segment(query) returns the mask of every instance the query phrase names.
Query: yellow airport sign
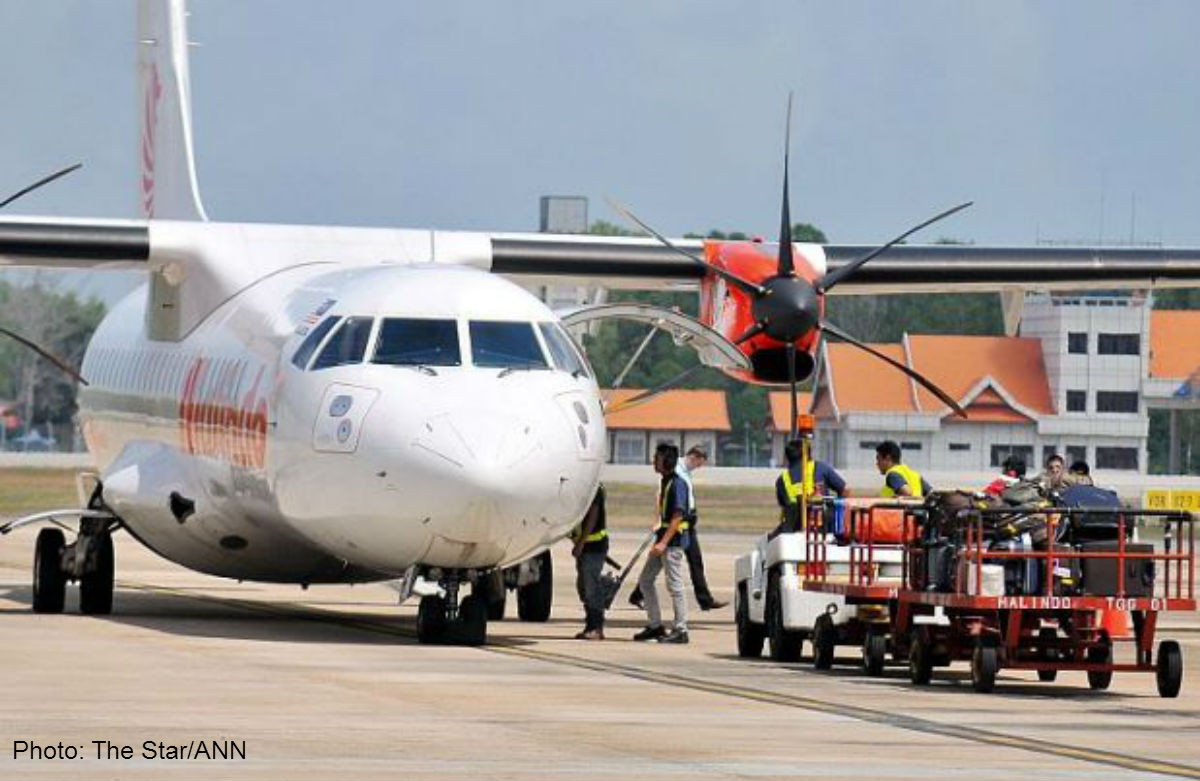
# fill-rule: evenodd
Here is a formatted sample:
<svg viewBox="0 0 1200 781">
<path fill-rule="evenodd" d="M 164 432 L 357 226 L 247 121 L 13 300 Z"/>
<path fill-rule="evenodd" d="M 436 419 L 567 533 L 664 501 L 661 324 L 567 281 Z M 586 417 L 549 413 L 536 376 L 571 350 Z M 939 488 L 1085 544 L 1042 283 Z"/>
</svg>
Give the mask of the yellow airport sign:
<svg viewBox="0 0 1200 781">
<path fill-rule="evenodd" d="M 1181 510 L 1191 512 L 1200 512 L 1200 491 L 1190 490 L 1174 490 L 1154 489 L 1146 492 L 1145 508 L 1156 510 Z"/>
</svg>

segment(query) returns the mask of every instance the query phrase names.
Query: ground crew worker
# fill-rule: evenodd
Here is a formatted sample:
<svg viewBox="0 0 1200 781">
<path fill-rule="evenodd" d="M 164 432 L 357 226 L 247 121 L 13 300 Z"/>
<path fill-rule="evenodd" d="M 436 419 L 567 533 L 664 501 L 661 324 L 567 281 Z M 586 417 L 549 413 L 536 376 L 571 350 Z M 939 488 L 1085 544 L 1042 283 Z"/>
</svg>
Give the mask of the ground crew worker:
<svg viewBox="0 0 1200 781">
<path fill-rule="evenodd" d="M 679 459 L 677 446 L 666 444 L 658 445 L 654 459 L 654 468 L 660 476 L 660 486 L 658 506 L 659 524 L 656 543 L 652 546 L 638 581 L 638 585 L 643 594 L 649 624 L 632 638 L 638 641 L 656 640 L 660 642 L 685 644 L 689 642 L 687 630 L 687 600 L 684 592 L 683 573 L 684 549 L 688 542 L 687 509 L 691 503 L 687 481 L 679 478 L 675 470 Z M 663 625 L 656 584 L 657 575 L 665 569 L 667 589 L 672 601 L 674 624 L 669 633 Z"/>
<path fill-rule="evenodd" d="M 577 577 L 576 584 L 578 595 L 585 608 L 585 628 L 575 635 L 575 639 L 588 640 L 604 640 L 603 630 L 605 613 L 605 601 L 601 586 L 601 575 L 609 549 L 609 540 L 606 525 L 605 490 L 601 483 L 585 516 L 570 534 L 573 544 L 572 554 L 576 562 Z"/>
<path fill-rule="evenodd" d="M 687 482 L 691 501 L 686 520 L 689 524 L 689 543 L 685 551 L 691 583 L 698 604 L 703 611 L 724 608 L 728 603 L 714 598 L 707 583 L 702 553 L 696 529 L 698 519 L 693 478 L 694 473 L 706 464 L 708 457 L 704 449 L 698 446 L 692 446 L 678 464 L 676 470 L 677 477 Z M 644 600 L 639 586 L 629 597 L 630 602 L 640 608 L 644 606 Z"/>
<path fill-rule="evenodd" d="M 785 445 L 784 454 L 787 465 L 775 482 L 776 499 L 781 509 L 781 523 L 773 534 L 792 533 L 802 528 L 799 517 L 799 503 L 801 495 L 809 499 L 833 493 L 842 499 L 850 495 L 844 480 L 837 471 L 823 461 L 810 459 L 805 469 L 802 460 L 802 442 L 794 440 Z"/>
<path fill-rule="evenodd" d="M 885 485 L 880 494 L 885 497 L 907 497 L 920 498 L 931 492 L 932 488 L 917 471 L 901 463 L 901 449 L 896 442 L 890 440 L 880 443 L 876 448 L 876 465 L 878 470 L 885 478 Z"/>
</svg>

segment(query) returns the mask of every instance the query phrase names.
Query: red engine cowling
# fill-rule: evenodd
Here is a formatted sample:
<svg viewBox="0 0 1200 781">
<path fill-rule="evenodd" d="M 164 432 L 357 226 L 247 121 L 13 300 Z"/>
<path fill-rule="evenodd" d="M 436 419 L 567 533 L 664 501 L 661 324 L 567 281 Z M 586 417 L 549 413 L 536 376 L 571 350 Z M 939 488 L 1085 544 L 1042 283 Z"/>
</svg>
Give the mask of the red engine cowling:
<svg viewBox="0 0 1200 781">
<path fill-rule="evenodd" d="M 701 281 L 700 321 L 731 341 L 735 341 L 754 325 L 751 295 L 711 273 Z M 745 279 L 758 283 L 774 275 L 777 268 L 777 259 L 764 245 L 756 242 L 709 241 L 705 243 L 705 257 L 710 264 L 727 270 Z M 786 344 L 761 333 L 737 346 L 751 362 L 751 370 L 725 369 L 726 373 L 740 380 L 758 384 L 786 384 L 789 380 Z M 819 340 L 819 332 L 815 328 L 796 340 L 795 375 L 798 382 L 811 376 L 815 368 L 815 355 Z M 815 250 L 802 244 L 794 245 L 795 274 L 812 282 L 821 276 L 808 254 Z M 820 299 L 820 316 L 824 316 L 824 300 Z"/>
</svg>

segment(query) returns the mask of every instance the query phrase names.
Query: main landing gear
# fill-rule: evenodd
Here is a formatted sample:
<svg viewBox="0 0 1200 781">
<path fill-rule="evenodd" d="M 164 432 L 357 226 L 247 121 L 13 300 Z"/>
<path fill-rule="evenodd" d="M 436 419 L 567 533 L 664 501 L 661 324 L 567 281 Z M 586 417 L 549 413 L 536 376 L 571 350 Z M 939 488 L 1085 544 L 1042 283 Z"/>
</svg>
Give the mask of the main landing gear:
<svg viewBox="0 0 1200 781">
<path fill-rule="evenodd" d="M 38 613 L 61 613 L 64 608 L 67 582 L 78 581 L 80 589 L 80 613 L 94 615 L 108 615 L 113 609 L 114 557 L 112 535 L 115 525 L 111 518 L 85 517 L 81 518 L 79 535 L 68 545 L 63 531 L 57 527 L 43 528 L 36 539 L 33 572 L 33 610 Z"/>
</svg>

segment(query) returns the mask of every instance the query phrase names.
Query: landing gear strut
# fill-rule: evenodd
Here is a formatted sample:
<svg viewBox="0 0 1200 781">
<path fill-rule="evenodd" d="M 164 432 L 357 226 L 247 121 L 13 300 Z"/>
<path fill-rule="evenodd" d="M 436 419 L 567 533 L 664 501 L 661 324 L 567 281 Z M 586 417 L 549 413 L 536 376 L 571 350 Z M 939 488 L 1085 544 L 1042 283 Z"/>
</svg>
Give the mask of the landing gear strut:
<svg viewBox="0 0 1200 781">
<path fill-rule="evenodd" d="M 486 644 L 488 613 L 488 602 L 484 593 L 472 593 L 459 601 L 458 594 L 460 584 L 468 578 L 464 571 L 441 571 L 435 578 L 431 572 L 429 579 L 436 579 L 445 595 L 424 595 L 419 604 L 417 622 L 418 641 L 422 644 L 454 644 L 477 646 Z"/>
<path fill-rule="evenodd" d="M 107 615 L 113 610 L 114 556 L 111 532 L 111 521 L 107 518 L 90 518 L 85 516 L 81 521 L 79 534 L 74 542 L 67 544 L 62 530 L 58 528 L 45 528 L 40 531 L 36 541 L 33 572 L 33 610 L 38 613 L 60 613 L 64 610 L 66 586 L 69 581 L 78 581 L 80 585 L 80 612 L 91 615 Z"/>
</svg>

